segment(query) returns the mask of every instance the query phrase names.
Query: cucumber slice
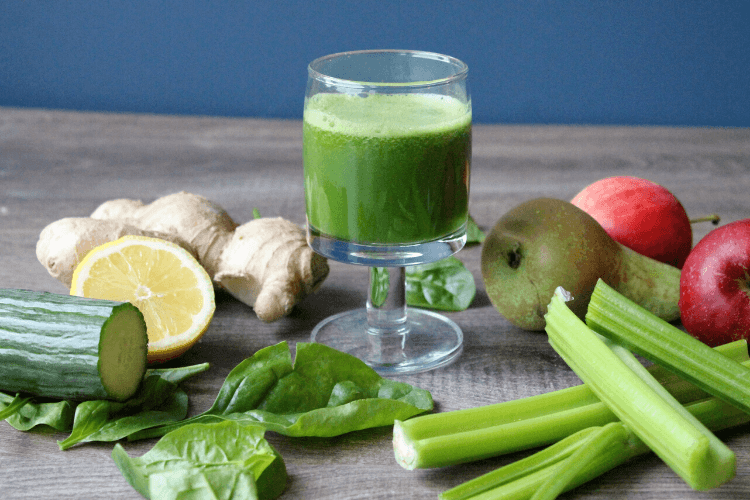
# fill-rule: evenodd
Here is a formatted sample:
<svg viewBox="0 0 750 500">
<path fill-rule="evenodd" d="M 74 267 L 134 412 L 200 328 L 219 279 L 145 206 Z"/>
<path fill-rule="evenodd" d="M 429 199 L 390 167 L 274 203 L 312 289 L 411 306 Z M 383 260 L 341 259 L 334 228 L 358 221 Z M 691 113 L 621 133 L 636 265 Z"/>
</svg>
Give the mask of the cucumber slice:
<svg viewBox="0 0 750 500">
<path fill-rule="evenodd" d="M 23 290 L 0 289 L 0 390 L 25 393 L 52 398 L 80 400 L 91 399 L 109 399 L 121 401 L 130 398 L 139 388 L 147 366 L 148 339 L 143 315 L 135 306 L 129 303 Z"/>
</svg>

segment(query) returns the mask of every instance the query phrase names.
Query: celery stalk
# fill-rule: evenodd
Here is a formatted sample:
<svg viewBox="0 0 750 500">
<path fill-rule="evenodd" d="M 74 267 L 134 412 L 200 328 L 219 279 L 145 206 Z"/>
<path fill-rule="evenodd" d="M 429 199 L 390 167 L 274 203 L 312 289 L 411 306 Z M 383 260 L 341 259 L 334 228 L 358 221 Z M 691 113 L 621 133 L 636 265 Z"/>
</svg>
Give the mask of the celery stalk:
<svg viewBox="0 0 750 500">
<path fill-rule="evenodd" d="M 559 463 L 568 459 L 573 453 L 598 428 L 589 428 L 556 443 L 534 454 L 449 489 L 439 495 L 440 500 L 485 500 L 494 499 L 515 500 L 527 500 L 557 473 Z M 615 441 L 605 450 L 600 453 L 584 467 L 580 469 L 575 477 L 563 489 L 568 491 L 608 471 L 632 458 L 650 452 L 649 448 L 622 422 L 613 425 L 622 425 L 628 436 L 622 441 Z M 750 415 L 716 398 L 710 398 L 687 404 L 686 409 L 711 430 L 716 431 L 744 424 L 750 422 Z"/>
<path fill-rule="evenodd" d="M 626 347 L 633 352 L 663 366 L 711 394 L 750 413 L 750 368 L 730 360 L 694 337 L 654 315 L 626 298 L 600 280 L 597 284 L 591 298 L 585 320 L 590 328 L 602 335 Z"/>
<path fill-rule="evenodd" d="M 535 494 L 550 494 L 549 486 L 560 478 L 563 487 L 553 488 L 555 493 L 569 490 L 610 470 L 637 455 L 648 451 L 648 447 L 635 437 L 627 426 L 621 422 L 607 424 L 605 427 L 591 427 L 578 432 L 536 453 L 459 485 L 444 492 L 439 495 L 440 500 L 488 500 L 492 499 L 515 500 L 528 500 Z M 604 433 L 608 438 L 606 447 L 600 448 L 580 467 L 570 462 L 582 448 L 585 452 L 586 445 L 591 442 L 591 438 L 601 432 L 606 427 L 610 428 Z M 562 467 L 575 472 L 571 477 L 557 478 Z"/>
<path fill-rule="evenodd" d="M 478 407 L 420 416 L 404 421 L 396 421 L 394 428 L 394 452 L 397 462 L 406 469 L 441 467 L 490 457 L 550 444 L 588 427 L 599 426 L 618 420 L 611 410 L 595 396 L 591 389 L 584 384 L 526 398 Z M 706 393 L 659 366 L 653 366 L 648 369 L 682 404 L 707 397 Z M 739 361 L 749 361 L 747 341 L 741 340 L 715 348 L 725 355 Z"/>
<path fill-rule="evenodd" d="M 514 484 L 514 488 L 518 488 L 531 477 L 536 477 L 535 474 L 541 472 L 546 476 L 559 464 L 575 453 L 583 443 L 590 439 L 601 427 L 589 427 L 573 434 L 525 458 L 509 464 L 479 477 L 461 484 L 440 494 L 439 499 L 444 500 L 462 500 L 471 498 L 503 485 Z"/>
<path fill-rule="evenodd" d="M 626 427 L 620 423 L 614 422 L 601 427 L 580 445 L 578 449 L 556 467 L 554 472 L 536 491 L 529 500 L 553 500 L 568 487 L 578 475 L 590 468 L 591 464 L 598 462 L 602 454 L 618 442 L 626 442 L 628 435 Z"/>
<path fill-rule="evenodd" d="M 665 391 L 655 391 L 656 381 L 644 381 L 643 376 L 652 377 L 646 372 L 636 373 L 594 332 L 585 325 L 565 304 L 564 290 L 558 289 L 550 302 L 545 319 L 549 342 L 573 370 L 618 417 L 693 489 L 706 490 L 722 484 L 733 477 L 735 472 L 735 455 L 704 426 L 687 412 L 681 404 Z"/>
</svg>

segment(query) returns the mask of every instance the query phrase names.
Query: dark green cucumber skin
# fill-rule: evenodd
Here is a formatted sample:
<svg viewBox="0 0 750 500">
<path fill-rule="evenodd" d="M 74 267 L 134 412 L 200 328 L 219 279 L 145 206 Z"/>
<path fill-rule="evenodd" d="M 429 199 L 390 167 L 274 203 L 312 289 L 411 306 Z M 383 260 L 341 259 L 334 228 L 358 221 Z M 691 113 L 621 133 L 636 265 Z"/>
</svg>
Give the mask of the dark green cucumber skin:
<svg viewBox="0 0 750 500">
<path fill-rule="evenodd" d="M 18 392 L 59 399 L 83 400 L 88 399 L 112 399 L 102 384 L 99 369 L 99 346 L 102 329 L 108 320 L 122 308 L 136 308 L 132 304 L 25 290 L 0 289 L 0 390 L 13 393 Z"/>
</svg>

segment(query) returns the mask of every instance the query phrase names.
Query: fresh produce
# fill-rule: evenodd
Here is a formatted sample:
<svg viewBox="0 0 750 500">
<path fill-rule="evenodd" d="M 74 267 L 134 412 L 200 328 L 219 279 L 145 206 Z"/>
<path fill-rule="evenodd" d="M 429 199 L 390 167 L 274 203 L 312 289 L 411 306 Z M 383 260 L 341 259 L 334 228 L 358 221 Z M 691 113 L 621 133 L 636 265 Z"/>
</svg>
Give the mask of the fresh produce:
<svg viewBox="0 0 750 500">
<path fill-rule="evenodd" d="M 188 395 L 177 385 L 184 380 L 208 369 L 208 362 L 202 364 L 177 368 L 148 370 L 140 389 L 134 396 L 123 402 L 115 402 L 103 400 L 85 401 L 77 405 L 70 435 L 58 444 L 62 451 L 80 443 L 91 442 L 108 442 L 120 440 L 140 430 L 181 420 L 186 417 L 188 409 Z"/>
<path fill-rule="evenodd" d="M 239 300 L 253 307 L 258 317 L 265 321 L 274 321 L 289 313 L 295 304 L 317 289 L 328 274 L 327 261 L 308 247 L 303 230 L 298 226 L 281 218 L 257 218 L 238 226 L 220 206 L 198 195 L 181 192 L 165 196 L 145 205 L 138 200 L 118 199 L 103 203 L 87 218 L 64 218 L 50 224 L 41 231 L 36 250 L 37 257 L 53 277 L 70 287 L 74 270 L 89 251 L 98 246 L 126 235 L 136 235 L 160 238 L 177 243 L 196 257 L 217 286 L 225 289 Z"/>
<path fill-rule="evenodd" d="M 71 431 L 76 402 L 68 400 L 46 400 L 39 402 L 32 398 L 24 404 L 10 410 L 12 402 L 19 399 L 25 400 L 30 398 L 21 398 L 0 392 L 0 408 L 4 407 L 3 417 L 10 426 L 21 431 L 27 431 L 39 426 L 46 426 L 61 432 Z"/>
<path fill-rule="evenodd" d="M 132 303 L 104 300 L 95 300 L 72 296 L 22 290 L 0 289 L 0 390 L 25 393 L 61 399 L 111 399 L 121 401 L 130 397 L 138 390 L 146 369 L 148 339 L 143 315 Z"/>
<path fill-rule="evenodd" d="M 476 295 L 476 285 L 472 274 L 455 255 L 435 262 L 408 267 L 406 271 L 406 299 L 408 305 L 418 307 L 448 311 L 461 311 L 468 308 Z"/>
<path fill-rule="evenodd" d="M 583 317 L 597 280 L 601 278 L 620 292 L 667 321 L 679 319 L 678 307 L 680 270 L 642 255 L 614 241 L 590 215 L 568 202 L 549 198 L 539 198 L 522 203 L 500 218 L 483 243 L 481 259 L 481 270 L 488 296 L 497 310 L 514 325 L 527 330 L 544 330 L 544 314 L 556 287 L 562 286 L 576 298 L 568 305 L 579 317 Z"/>
<path fill-rule="evenodd" d="M 639 306 L 623 297 L 601 281 L 595 289 L 585 320 L 591 329 L 642 356 L 665 367 L 711 394 L 745 411 L 750 413 L 750 368 L 726 358 L 702 342 L 676 327 L 655 317 Z"/>
<path fill-rule="evenodd" d="M 405 267 L 405 297 L 407 306 L 447 311 L 461 311 L 468 308 L 476 295 L 476 285 L 472 274 L 459 259 L 453 256 L 426 264 Z M 370 284 L 372 288 L 370 298 L 375 305 L 380 305 L 387 295 L 390 277 L 386 268 L 378 267 L 370 267 Z"/>
<path fill-rule="evenodd" d="M 486 235 L 477 224 L 474 219 L 470 214 L 467 223 L 467 230 L 466 228 L 467 238 L 466 245 L 480 244 L 486 239 Z"/>
<path fill-rule="evenodd" d="M 555 497 L 559 492 L 569 490 L 623 463 L 633 457 L 647 452 L 650 448 L 638 437 L 644 429 L 635 434 L 637 430 L 622 422 L 618 422 L 581 430 L 535 454 L 453 488 L 440 495 L 441 500 L 460 500 L 492 498 L 534 499 Z M 579 346 L 573 351 L 568 351 L 577 359 L 573 364 L 597 365 L 602 361 L 597 353 L 589 357 L 590 345 L 582 345 L 577 334 L 582 334 L 585 344 L 598 345 L 593 349 L 598 352 L 605 343 L 600 340 L 592 342 L 592 334 L 565 305 L 563 292 L 556 292 L 549 307 L 548 330 L 552 330 L 549 338 L 553 344 L 559 334 Z M 718 430 L 750 422 L 750 414 L 717 398 L 708 398 L 684 405 L 687 411 L 709 429 Z M 732 464 L 732 459 L 722 464 L 720 460 L 704 464 L 707 468 L 699 471 L 697 462 L 688 463 L 687 474 L 695 473 L 700 486 L 712 486 L 732 474 L 725 467 Z M 608 344 L 615 357 L 595 369 L 603 372 L 601 380 L 609 379 L 617 386 L 621 382 L 609 372 L 609 366 L 618 365 L 617 358 L 632 367 L 642 380 L 648 380 L 643 367 L 626 349 L 616 344 Z M 743 350 L 733 354 L 728 352 L 726 358 L 731 365 L 736 354 L 747 360 L 746 340 L 733 343 Z M 595 293 L 592 299 L 592 307 L 601 306 L 603 311 L 618 299 L 613 294 L 613 300 L 599 303 L 599 295 Z M 658 406 L 649 405 L 644 408 L 648 418 L 659 414 Z M 611 317 L 627 314 L 615 307 L 608 312 Z M 640 324 L 642 316 L 630 317 L 630 322 Z M 726 451 L 721 454 L 726 459 L 732 458 Z M 683 443 L 674 443 L 678 446 L 690 444 L 688 439 Z M 658 384 L 648 383 L 658 391 Z M 625 405 L 632 406 L 632 401 L 624 401 Z M 673 457 L 680 463 L 685 458 Z M 621 296 L 619 300 L 628 302 Z"/>
<path fill-rule="evenodd" d="M 536 453 L 459 485 L 440 494 L 440 500 L 476 500 L 503 499 L 524 500 L 555 497 L 559 491 L 568 491 L 609 471 L 635 457 L 648 453 L 650 449 L 621 422 L 607 424 L 603 427 L 593 427 L 582 430 Z M 749 423 L 750 415 L 715 398 L 709 398 L 687 404 L 686 409 L 713 432 Z M 591 449 L 591 438 L 597 436 L 601 439 L 607 437 L 607 446 Z M 561 475 L 561 465 L 571 474 Z M 575 453 L 583 450 L 582 454 Z"/>
<path fill-rule="evenodd" d="M 393 436 L 394 454 L 398 463 L 406 469 L 441 467 L 478 460 L 551 444 L 589 427 L 602 426 L 618 420 L 615 414 L 599 400 L 585 383 L 564 389 L 517 400 L 507 401 L 479 407 L 429 414 L 395 422 Z M 680 403 L 687 404 L 709 397 L 707 393 L 656 364 L 648 370 Z M 730 358 L 750 365 L 747 341 L 741 340 L 716 347 L 717 351 Z"/>
<path fill-rule="evenodd" d="M 33 399 L 32 397 L 23 397 L 18 394 L 14 397 L 8 397 L 5 408 L 0 409 L 0 420 L 4 420 L 15 414 L 20 411 L 23 407 Z"/>
<path fill-rule="evenodd" d="M 133 440 L 161 436 L 179 427 L 193 423 L 212 423 L 230 420 L 244 424 L 261 424 L 268 430 L 290 436 L 331 437 L 358 430 L 392 424 L 397 419 L 402 420 L 432 409 L 433 403 L 430 393 L 403 383 L 383 378 L 361 360 L 322 344 L 297 342 L 294 364 L 287 342 L 282 342 L 262 349 L 238 365 L 228 374 L 213 405 L 205 412 L 176 423 L 152 428 L 129 436 Z"/>
<path fill-rule="evenodd" d="M 143 314 L 148 328 L 148 363 L 163 362 L 180 356 L 196 343 L 207 329 L 215 311 L 214 289 L 207 273 L 187 251 L 175 244 L 161 239 L 141 236 L 125 236 L 117 240 L 104 244 L 91 250 L 77 267 L 72 280 L 70 294 L 78 296 L 132 302 Z"/>
<path fill-rule="evenodd" d="M 394 428 L 394 451 L 398 462 L 405 468 L 439 467 L 555 443 L 539 453 L 444 492 L 440 497 L 446 500 L 497 498 L 553 498 L 556 492 L 573 488 L 613 468 L 631 458 L 649 451 L 649 447 L 635 434 L 636 429 L 620 422 L 616 430 L 610 425 L 618 420 L 614 412 L 594 395 L 587 383 L 559 391 L 483 407 L 419 416 L 403 422 L 396 422 Z M 647 369 L 684 407 L 709 429 L 718 430 L 750 422 L 750 413 L 716 398 L 707 398 L 704 391 L 656 364 Z M 699 440 L 713 442 L 716 462 L 709 461 L 704 468 L 688 464 L 682 473 L 693 477 L 698 487 L 710 487 L 730 477 L 733 460 L 723 447 L 704 434 Z M 577 346 L 575 355 L 600 365 L 602 380 L 609 380 L 618 386 L 621 382 L 620 371 L 612 375 L 610 368 L 623 361 L 631 371 L 646 379 L 643 366 L 625 349 L 615 344 L 604 344 L 620 361 L 616 362 L 609 354 L 606 362 L 587 354 L 591 346 Z M 553 319 L 547 326 L 579 343 L 578 334 L 585 333 L 584 344 L 591 344 L 592 334 L 556 295 L 548 313 Z M 629 303 L 624 297 L 615 295 L 605 302 L 595 292 L 589 308 L 599 308 L 606 317 L 627 316 L 622 319 L 640 326 L 644 319 L 641 315 L 622 311 L 616 303 Z M 729 364 L 740 362 L 749 366 L 747 341 L 743 339 L 711 349 Z M 656 391 L 659 398 L 669 398 L 652 383 L 647 391 Z M 656 319 L 645 310 L 646 321 Z M 686 456 L 671 458 L 680 463 Z M 625 403 L 631 403 L 641 397 L 637 395 Z M 658 406 L 648 405 L 658 415 Z M 690 445 L 677 442 L 671 446 Z M 601 281 L 596 290 L 605 286 Z"/>
<path fill-rule="evenodd" d="M 148 499 L 207 498 L 226 498 L 271 500 L 281 495 L 287 484 L 287 472 L 282 457 L 264 438 L 265 429 L 258 425 L 243 425 L 230 421 L 206 425 L 198 424 L 186 426 L 171 432 L 158 441 L 154 447 L 141 457 L 131 458 L 120 444 L 115 445 L 111 456 L 127 481 L 143 496 Z"/>
<path fill-rule="evenodd" d="M 628 176 L 617 176 L 599 180 L 587 186 L 572 199 L 571 203 L 585 211 L 595 219 L 614 240 L 639 253 L 681 269 L 692 248 L 693 233 L 690 220 L 684 208 L 677 198 L 666 188 L 649 180 Z"/>
<path fill-rule="evenodd" d="M 714 230 L 700 240 L 688 257 L 681 275 L 679 305 L 682 317 L 682 323 L 687 332 L 708 345 L 713 346 L 741 338 L 750 338 L 750 218 L 730 223 Z"/>
<path fill-rule="evenodd" d="M 0 415 L 13 427 L 22 431 L 27 431 L 43 425 L 62 432 L 70 432 L 70 436 L 57 444 L 64 450 L 78 443 L 97 441 L 113 441 L 121 439 L 138 430 L 184 418 L 188 409 L 188 396 L 177 384 L 208 369 L 208 362 L 197 365 L 147 370 L 143 382 L 134 396 L 122 402 L 103 400 L 69 401 L 32 397 L 18 398 L 0 392 Z"/>
<path fill-rule="evenodd" d="M 448 311 L 463 311 L 470 306 L 476 294 L 476 285 L 473 275 L 455 255 L 434 262 L 405 267 L 405 297 L 407 306 Z M 389 274 L 385 268 L 379 267 L 370 267 L 370 274 L 371 298 L 376 305 L 380 305 L 387 295 L 389 284 Z M 466 245 L 481 244 L 486 236 L 476 223 L 473 218 L 469 216 L 467 224 L 467 238 Z"/>
<path fill-rule="evenodd" d="M 706 490 L 720 485 L 735 476 L 735 459 L 733 452 L 658 383 L 630 351 L 618 344 L 611 343 L 601 338 L 572 313 L 565 303 L 570 297 L 559 287 L 550 303 L 546 317 L 546 329 L 550 343 L 572 369 L 639 439 L 645 443 L 693 489 Z M 639 324 L 644 320 L 632 314 L 612 312 L 606 316 L 621 319 L 623 323 Z M 727 359 L 703 345 L 715 357 L 724 358 L 723 366 L 733 365 L 748 370 L 743 365 Z M 666 365 L 673 369 L 684 359 L 666 355 L 658 360 L 674 362 Z M 597 288 L 606 287 L 613 292 L 612 301 L 627 300 L 599 281 Z M 589 310 L 598 307 L 598 297 L 595 292 Z M 645 353 L 654 354 L 652 349 Z M 728 380 L 724 385 L 732 384 Z"/>
</svg>

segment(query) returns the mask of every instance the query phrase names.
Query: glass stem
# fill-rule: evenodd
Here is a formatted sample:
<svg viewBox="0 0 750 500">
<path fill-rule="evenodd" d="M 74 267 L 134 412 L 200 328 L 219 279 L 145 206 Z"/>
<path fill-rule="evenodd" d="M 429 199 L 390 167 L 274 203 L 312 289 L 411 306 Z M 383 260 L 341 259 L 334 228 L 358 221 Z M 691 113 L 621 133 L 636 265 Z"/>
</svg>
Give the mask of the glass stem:
<svg viewBox="0 0 750 500">
<path fill-rule="evenodd" d="M 398 336 L 403 337 L 408 331 L 405 280 L 405 267 L 394 267 L 392 268 L 370 268 L 370 284 L 366 309 L 367 307 L 368 334 L 376 336 Z"/>
</svg>

